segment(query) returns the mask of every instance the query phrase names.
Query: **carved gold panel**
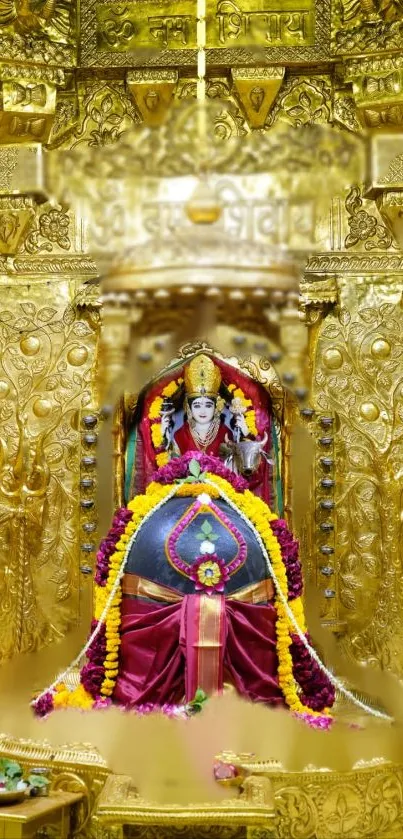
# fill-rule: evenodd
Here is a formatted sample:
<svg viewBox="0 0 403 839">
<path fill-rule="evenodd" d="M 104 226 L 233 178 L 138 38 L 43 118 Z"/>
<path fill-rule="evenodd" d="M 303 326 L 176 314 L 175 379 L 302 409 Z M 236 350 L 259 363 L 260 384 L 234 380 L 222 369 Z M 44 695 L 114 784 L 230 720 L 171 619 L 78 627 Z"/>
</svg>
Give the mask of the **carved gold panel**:
<svg viewBox="0 0 403 839">
<path fill-rule="evenodd" d="M 37 206 L 32 198 L 3 196 L 0 200 L 0 249 L 11 256 L 2 257 L 0 281 L 1 314 L 0 319 L 0 617 L 1 626 L 0 658 L 4 659 L 18 652 L 32 651 L 64 635 L 69 627 L 77 623 L 87 584 L 83 585 L 81 574 L 88 564 L 89 540 L 85 526 L 90 521 L 94 501 L 89 490 L 96 485 L 93 476 L 89 487 L 85 460 L 92 455 L 96 439 L 84 421 L 95 405 L 94 368 L 98 329 L 98 320 L 93 308 L 79 306 L 82 280 L 94 275 L 94 267 L 82 253 L 81 234 L 73 216 L 54 203 Z M 96 546 L 91 543 L 90 557 Z"/>
<path fill-rule="evenodd" d="M 237 3 L 232 0 L 207 0 L 207 60 L 209 65 L 256 65 L 256 48 L 264 63 L 320 59 L 329 56 L 330 24 L 330 7 L 324 0 L 241 0 Z M 81 45 L 83 66 L 158 67 L 176 67 L 196 64 L 196 7 L 188 0 L 182 0 L 174 6 L 166 0 L 156 6 L 149 0 L 142 2 L 134 0 L 123 6 L 115 2 L 96 3 L 92 0 L 85 0 L 82 9 Z"/>
<path fill-rule="evenodd" d="M 399 616 L 401 609 L 400 564 L 402 560 L 400 512 L 403 486 L 402 477 L 403 358 L 400 339 L 403 322 L 400 301 L 403 288 L 402 279 L 389 283 L 379 276 L 360 280 L 354 293 L 348 280 L 338 279 L 340 308 L 327 315 L 319 329 L 314 360 L 313 402 L 319 422 L 318 444 L 320 459 L 324 466 L 317 488 L 318 568 L 317 580 L 324 595 L 323 617 L 331 623 L 341 621 L 346 629 L 344 644 L 350 655 L 360 662 L 375 662 L 401 675 L 403 664 L 401 653 L 402 628 Z M 335 536 L 320 526 L 327 522 L 333 522 Z M 328 486 L 322 482 L 326 473 L 331 480 Z M 329 425 L 321 424 L 321 417 L 329 417 Z M 332 553 L 323 550 L 323 546 L 333 546 Z M 333 461 L 326 469 L 326 458 Z"/>
<path fill-rule="evenodd" d="M 207 0 L 207 48 L 223 48 L 231 46 L 310 46 L 314 43 L 315 7 L 311 0 L 244 0 L 238 5 L 232 0 Z M 184 48 L 195 49 L 197 45 L 196 33 L 197 23 L 194 4 L 189 0 L 180 0 L 173 9 L 169 0 L 160 1 L 157 11 L 151 0 L 141 3 L 132 0 L 124 8 L 118 3 L 98 3 L 96 10 L 96 32 L 98 49 L 107 51 L 128 52 L 142 48 L 180 50 Z"/>
<path fill-rule="evenodd" d="M 60 280 L 52 286 L 46 278 L 34 282 L 27 277 L 19 279 L 18 286 L 0 286 L 2 305 L 0 332 L 1 360 L 0 382 L 1 462 L 0 473 L 0 619 L 2 627 L 0 653 L 5 658 L 16 652 L 31 651 L 65 634 L 67 628 L 77 621 L 80 608 L 80 543 L 84 540 L 80 528 L 80 457 L 84 455 L 82 448 L 81 411 L 93 403 L 92 384 L 96 331 L 87 318 L 78 317 L 72 305 L 71 280 Z"/>
</svg>

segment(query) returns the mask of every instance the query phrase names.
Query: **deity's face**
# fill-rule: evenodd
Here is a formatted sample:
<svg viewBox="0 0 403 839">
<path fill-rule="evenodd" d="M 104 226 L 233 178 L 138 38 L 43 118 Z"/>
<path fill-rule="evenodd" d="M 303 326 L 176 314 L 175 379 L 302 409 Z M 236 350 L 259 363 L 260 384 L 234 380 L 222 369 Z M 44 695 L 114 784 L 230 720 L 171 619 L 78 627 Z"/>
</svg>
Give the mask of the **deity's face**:
<svg viewBox="0 0 403 839">
<path fill-rule="evenodd" d="M 213 421 L 215 410 L 215 400 L 209 397 L 197 397 L 192 400 L 190 407 L 191 416 L 198 425 L 208 425 Z"/>
</svg>

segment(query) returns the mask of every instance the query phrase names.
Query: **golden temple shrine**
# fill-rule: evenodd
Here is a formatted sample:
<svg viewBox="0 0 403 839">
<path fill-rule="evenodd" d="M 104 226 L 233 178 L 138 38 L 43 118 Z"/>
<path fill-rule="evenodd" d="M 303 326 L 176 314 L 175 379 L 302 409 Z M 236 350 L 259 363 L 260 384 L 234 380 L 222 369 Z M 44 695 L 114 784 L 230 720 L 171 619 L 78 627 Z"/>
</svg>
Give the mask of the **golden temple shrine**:
<svg viewBox="0 0 403 839">
<path fill-rule="evenodd" d="M 0 839 L 401 839 L 403 835 L 403 598 L 402 589 L 403 405 L 403 0 L 34 0 L 0 0 L 0 716 Z"/>
</svg>

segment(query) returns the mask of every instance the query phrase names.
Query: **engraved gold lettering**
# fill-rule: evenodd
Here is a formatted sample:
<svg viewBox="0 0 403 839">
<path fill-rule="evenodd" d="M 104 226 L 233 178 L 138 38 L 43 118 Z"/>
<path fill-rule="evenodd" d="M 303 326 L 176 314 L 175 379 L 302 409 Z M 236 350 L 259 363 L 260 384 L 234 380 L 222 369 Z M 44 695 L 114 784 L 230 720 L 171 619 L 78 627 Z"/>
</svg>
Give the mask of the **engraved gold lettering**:
<svg viewBox="0 0 403 839">
<path fill-rule="evenodd" d="M 189 25 L 192 18 L 190 15 L 169 15 L 165 16 L 154 16 L 148 18 L 150 36 L 160 42 L 161 46 L 167 47 L 171 39 L 175 40 L 186 46 L 189 40 Z"/>
<path fill-rule="evenodd" d="M 292 42 L 304 43 L 308 37 L 308 25 L 311 12 L 307 10 L 285 11 L 243 11 L 231 0 L 220 0 L 217 6 L 218 39 L 221 44 L 247 37 L 252 41 L 270 43 L 268 44 Z"/>
<path fill-rule="evenodd" d="M 115 48 L 131 40 L 135 34 L 135 27 L 131 20 L 125 19 L 118 19 L 108 18 L 103 22 L 102 33 L 103 37 L 110 47 Z"/>
</svg>

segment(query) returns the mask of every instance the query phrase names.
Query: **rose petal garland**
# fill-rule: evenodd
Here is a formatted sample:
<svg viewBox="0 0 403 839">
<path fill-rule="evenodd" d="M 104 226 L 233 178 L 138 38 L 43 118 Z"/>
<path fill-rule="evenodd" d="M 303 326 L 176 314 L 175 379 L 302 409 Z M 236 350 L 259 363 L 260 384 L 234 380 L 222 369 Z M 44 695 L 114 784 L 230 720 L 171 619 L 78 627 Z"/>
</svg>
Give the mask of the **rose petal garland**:
<svg viewBox="0 0 403 839">
<path fill-rule="evenodd" d="M 96 559 L 95 584 L 102 586 L 106 584 L 109 571 L 109 559 L 114 552 L 117 543 L 120 537 L 124 532 L 128 521 L 132 518 L 132 513 L 128 508 L 124 507 L 119 509 L 114 516 L 111 527 L 105 539 L 101 541 Z"/>
<path fill-rule="evenodd" d="M 286 569 L 288 588 L 288 598 L 291 600 L 301 596 L 303 591 L 303 586 L 302 567 L 299 558 L 298 542 L 294 538 L 289 530 L 285 521 L 281 519 L 276 519 L 271 522 L 271 527 L 280 545 L 283 559 Z"/>
<path fill-rule="evenodd" d="M 200 495 L 200 483 L 199 486 L 199 496 L 194 503 L 181 518 L 169 535 L 167 542 L 167 555 L 169 560 L 180 573 L 196 582 L 200 583 L 200 579 L 192 576 L 195 566 L 183 561 L 177 551 L 176 546 L 181 535 L 196 517 L 200 511 L 205 505 L 202 500 L 203 495 Z M 215 513 L 219 521 L 221 521 L 233 536 L 238 548 L 236 555 L 225 567 L 222 576 L 224 582 L 245 563 L 247 556 L 247 545 L 241 533 L 227 516 L 212 502 L 211 497 L 207 495 L 206 500 L 209 511 Z M 209 556 L 197 558 L 196 562 L 207 559 Z M 223 591 L 223 583 L 220 588 L 216 591 Z M 224 561 L 215 557 L 220 564 Z M 202 590 L 198 587 L 196 584 L 196 590 Z M 182 487 L 188 488 L 186 483 Z M 210 559 L 214 558 L 210 554 Z"/>
</svg>

